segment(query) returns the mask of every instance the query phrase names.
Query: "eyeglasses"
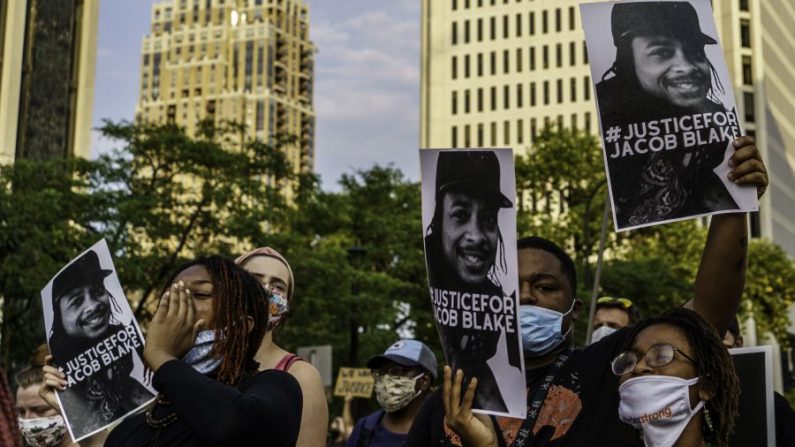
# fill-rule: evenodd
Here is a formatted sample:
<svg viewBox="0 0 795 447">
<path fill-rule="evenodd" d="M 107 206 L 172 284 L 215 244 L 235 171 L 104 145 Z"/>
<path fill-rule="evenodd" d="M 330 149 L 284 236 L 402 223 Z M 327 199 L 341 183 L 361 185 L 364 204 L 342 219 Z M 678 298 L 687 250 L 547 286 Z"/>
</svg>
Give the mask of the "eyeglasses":
<svg viewBox="0 0 795 447">
<path fill-rule="evenodd" d="M 693 364 L 697 364 L 694 360 L 680 349 L 676 348 L 669 344 L 654 344 L 643 356 L 648 366 L 653 367 L 661 367 L 667 365 L 673 361 L 675 352 L 679 353 Z M 618 355 L 612 362 L 612 372 L 619 377 L 632 371 L 635 367 L 640 355 L 632 351 L 627 351 Z"/>
<path fill-rule="evenodd" d="M 601 297 L 597 299 L 597 304 L 620 304 L 623 308 L 628 309 L 633 306 L 633 302 L 626 298 L 615 298 L 607 296 L 605 297 Z"/>
</svg>

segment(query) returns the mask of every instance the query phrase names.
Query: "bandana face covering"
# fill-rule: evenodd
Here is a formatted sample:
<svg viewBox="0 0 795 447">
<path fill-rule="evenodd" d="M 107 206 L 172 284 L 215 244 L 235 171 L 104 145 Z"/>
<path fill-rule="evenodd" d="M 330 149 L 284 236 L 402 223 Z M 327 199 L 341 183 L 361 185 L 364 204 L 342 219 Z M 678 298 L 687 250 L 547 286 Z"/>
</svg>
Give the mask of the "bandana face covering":
<svg viewBox="0 0 795 447">
<path fill-rule="evenodd" d="M 66 430 L 65 424 L 63 418 L 59 415 L 30 419 L 18 419 L 20 430 L 27 446 L 34 447 L 52 447 L 58 445 L 64 437 Z"/>
<path fill-rule="evenodd" d="M 376 378 L 374 385 L 377 400 L 379 404 L 388 414 L 399 410 L 405 407 L 416 397 L 422 392 L 420 391 L 415 391 L 417 380 L 424 375 L 422 373 L 413 378 L 389 374 L 385 374 Z"/>
<path fill-rule="evenodd" d="M 270 318 L 268 324 L 268 331 L 275 329 L 280 323 L 284 315 L 289 312 L 289 305 L 287 300 L 279 294 L 273 292 L 269 301 Z"/>
<path fill-rule="evenodd" d="M 219 367 L 223 358 L 215 358 L 211 357 L 211 353 L 215 339 L 215 330 L 203 330 L 198 333 L 193 346 L 190 350 L 181 360 L 190 365 L 199 372 L 206 375 L 212 372 Z"/>
<path fill-rule="evenodd" d="M 550 352 L 562 343 L 571 330 L 571 324 L 566 334 L 562 334 L 562 326 L 565 316 L 572 312 L 575 301 L 573 301 L 571 307 L 565 314 L 552 310 L 533 305 L 520 305 L 519 309 L 521 334 L 524 354 L 528 357 L 540 357 Z"/>
<path fill-rule="evenodd" d="M 689 422 L 704 406 L 704 401 L 699 402 L 696 407 L 691 409 L 689 387 L 699 382 L 699 377 L 688 380 L 676 377 L 655 375 L 649 375 L 629 379 L 619 387 L 620 402 L 619 409 L 619 416 L 622 421 L 642 431 L 645 445 L 649 447 L 667 447 L 673 445 L 677 440 Z"/>
</svg>

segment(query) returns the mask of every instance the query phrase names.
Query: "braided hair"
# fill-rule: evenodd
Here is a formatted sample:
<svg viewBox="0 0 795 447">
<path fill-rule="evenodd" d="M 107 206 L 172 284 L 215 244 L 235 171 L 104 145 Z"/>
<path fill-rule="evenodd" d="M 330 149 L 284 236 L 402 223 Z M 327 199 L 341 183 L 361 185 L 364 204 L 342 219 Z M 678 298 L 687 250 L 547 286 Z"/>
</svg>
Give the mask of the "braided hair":
<svg viewBox="0 0 795 447">
<path fill-rule="evenodd" d="M 179 274 L 189 268 L 197 265 L 205 267 L 210 275 L 214 292 L 213 308 L 215 339 L 211 356 L 222 360 L 216 372 L 217 378 L 220 382 L 235 385 L 242 377 L 256 374 L 259 364 L 254 357 L 266 332 L 269 315 L 267 305 L 270 295 L 253 276 L 231 261 L 218 256 L 207 256 L 198 258 L 176 270 L 166 283 L 165 291 L 174 281 Z M 247 318 L 251 318 L 252 326 L 247 325 Z"/>
<path fill-rule="evenodd" d="M 705 409 L 709 411 L 713 423 L 711 430 L 706 424 L 702 424 L 702 436 L 706 442 L 717 447 L 725 447 L 729 445 L 729 437 L 733 430 L 738 411 L 738 403 L 740 387 L 732 359 L 722 343 L 722 339 L 715 328 L 697 313 L 685 308 L 675 308 L 655 317 L 646 318 L 633 327 L 622 352 L 631 348 L 637 335 L 647 327 L 659 325 L 668 325 L 678 328 L 687 339 L 694 351 L 696 367 L 700 378 L 699 384 L 713 396 L 705 404 Z"/>
</svg>

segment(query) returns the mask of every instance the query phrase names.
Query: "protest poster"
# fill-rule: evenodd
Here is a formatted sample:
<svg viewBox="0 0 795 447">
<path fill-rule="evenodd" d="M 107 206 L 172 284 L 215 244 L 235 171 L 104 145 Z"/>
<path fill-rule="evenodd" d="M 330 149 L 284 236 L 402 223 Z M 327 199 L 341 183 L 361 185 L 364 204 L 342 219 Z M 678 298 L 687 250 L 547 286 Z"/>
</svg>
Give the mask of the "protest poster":
<svg viewBox="0 0 795 447">
<path fill-rule="evenodd" d="M 730 439 L 730 445 L 738 447 L 751 445 L 763 447 L 767 446 L 772 447 L 776 445 L 773 385 L 773 351 L 771 345 L 730 349 L 736 372 L 740 382 L 741 390 L 738 405 L 739 412 L 733 433 Z"/>
<path fill-rule="evenodd" d="M 719 42 L 709 0 L 671 1 L 646 1 L 630 0 L 617 3 L 610 2 L 580 4 L 601 131 L 601 138 L 616 231 L 625 230 L 712 214 L 759 210 L 755 187 L 739 187 L 727 178 L 730 168 L 727 161 L 735 150 L 731 143 L 737 137 L 743 134 L 730 78 Z"/>
<path fill-rule="evenodd" d="M 462 369 L 467 377 L 477 377 L 478 383 L 473 409 L 482 413 L 524 418 L 526 414 L 526 391 L 522 350 L 518 316 L 518 284 L 516 238 L 515 179 L 512 150 L 508 149 L 480 150 L 459 149 L 445 150 L 422 149 L 420 153 L 422 184 L 422 216 L 426 262 L 432 306 L 447 363 L 454 369 Z"/>
<path fill-rule="evenodd" d="M 56 393 L 69 433 L 76 442 L 88 437 L 150 402 L 155 394 L 150 382 L 152 374 L 143 361 L 144 340 L 118 279 L 106 241 L 103 239 L 78 256 L 54 276 L 41 292 L 47 341 L 53 357 L 53 364 L 65 373 L 68 382 L 67 389 Z"/>
<path fill-rule="evenodd" d="M 369 368 L 361 368 L 341 367 L 338 374 L 336 384 L 334 390 L 334 396 L 343 397 L 350 396 L 364 398 L 371 398 L 375 381 Z"/>
</svg>

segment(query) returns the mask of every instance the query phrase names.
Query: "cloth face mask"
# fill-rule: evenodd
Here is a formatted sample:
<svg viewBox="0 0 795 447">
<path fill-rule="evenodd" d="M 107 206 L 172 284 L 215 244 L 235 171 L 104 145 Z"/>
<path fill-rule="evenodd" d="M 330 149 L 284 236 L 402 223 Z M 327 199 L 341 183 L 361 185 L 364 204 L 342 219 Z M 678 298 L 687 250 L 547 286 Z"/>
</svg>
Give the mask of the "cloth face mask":
<svg viewBox="0 0 795 447">
<path fill-rule="evenodd" d="M 268 331 L 275 329 L 280 323 L 284 315 L 289 312 L 289 304 L 287 300 L 279 294 L 273 292 L 269 301 L 270 318 L 268 324 Z"/>
<path fill-rule="evenodd" d="M 399 410 L 405 407 L 416 397 L 422 392 L 416 390 L 416 382 L 423 375 L 422 373 L 413 378 L 389 374 L 385 374 L 380 376 L 375 380 L 374 387 L 378 403 L 388 414 Z"/>
<path fill-rule="evenodd" d="M 699 382 L 699 377 L 688 380 L 676 377 L 656 375 L 649 375 L 632 378 L 623 383 L 619 388 L 620 401 L 619 410 L 619 416 L 622 421 L 642 431 L 646 447 L 667 447 L 673 445 L 679 437 L 689 422 L 704 406 L 705 402 L 701 401 L 691 410 L 689 387 Z"/>
<path fill-rule="evenodd" d="M 618 329 L 604 325 L 593 331 L 591 338 L 590 344 L 596 343 L 607 336 L 617 331 Z"/>
<path fill-rule="evenodd" d="M 54 416 L 29 419 L 18 419 L 20 430 L 27 446 L 34 447 L 52 447 L 58 445 L 64 437 L 66 430 L 65 424 L 63 418 L 59 414 Z"/>
<path fill-rule="evenodd" d="M 203 330 L 198 333 L 194 344 L 190 350 L 181 360 L 186 363 L 190 364 L 194 369 L 203 374 L 209 374 L 220 366 L 222 358 L 215 358 L 211 357 L 212 348 L 215 341 L 215 330 Z"/>
<path fill-rule="evenodd" d="M 524 354 L 528 357 L 540 357 L 550 352 L 564 341 L 566 337 L 571 330 L 571 324 L 565 335 L 561 332 L 564 317 L 572 312 L 575 302 L 573 301 L 571 307 L 566 313 L 562 313 L 552 310 L 533 305 L 519 305 L 520 324 L 523 347 Z"/>
</svg>

